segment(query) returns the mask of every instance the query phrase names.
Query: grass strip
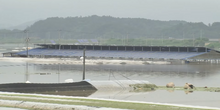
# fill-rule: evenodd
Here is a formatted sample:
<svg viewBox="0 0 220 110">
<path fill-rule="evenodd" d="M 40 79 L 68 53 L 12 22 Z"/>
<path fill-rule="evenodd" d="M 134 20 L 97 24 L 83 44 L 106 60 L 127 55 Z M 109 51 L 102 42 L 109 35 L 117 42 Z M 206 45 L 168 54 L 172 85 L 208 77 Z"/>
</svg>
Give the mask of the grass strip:
<svg viewBox="0 0 220 110">
<path fill-rule="evenodd" d="M 25 101 L 28 102 L 35 102 L 48 103 L 57 104 L 76 105 L 82 105 L 94 107 L 101 107 L 118 108 L 123 109 L 142 110 L 203 110 L 205 109 L 196 108 L 182 107 L 165 105 L 153 104 L 131 102 L 113 101 L 102 100 L 94 99 L 79 98 L 75 98 L 71 97 L 72 98 L 61 97 L 56 98 L 58 97 L 45 96 L 33 95 L 29 95 L 21 94 L 23 95 L 15 94 L 0 94 L 0 99 L 5 100 Z M 44 100 L 40 100 L 39 98 L 44 98 Z M 54 100 L 56 99 L 64 99 L 62 100 Z M 27 109 L 32 109 L 30 108 L 29 108 Z M 55 99 L 53 100 L 50 99 Z M 12 107 L 14 106 L 13 104 Z M 29 98 L 30 97 L 32 98 Z M 66 101 L 67 100 L 69 101 Z"/>
</svg>

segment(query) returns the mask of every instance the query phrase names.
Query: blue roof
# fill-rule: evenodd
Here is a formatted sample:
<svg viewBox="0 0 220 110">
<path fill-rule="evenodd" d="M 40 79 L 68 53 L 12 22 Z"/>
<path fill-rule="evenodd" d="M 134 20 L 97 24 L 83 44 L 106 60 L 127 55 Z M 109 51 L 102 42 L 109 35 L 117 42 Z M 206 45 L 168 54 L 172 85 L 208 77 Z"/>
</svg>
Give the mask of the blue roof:
<svg viewBox="0 0 220 110">
<path fill-rule="evenodd" d="M 104 50 L 87 50 L 86 52 L 86 56 L 89 57 L 111 57 L 120 58 L 118 57 L 127 58 L 156 58 L 173 59 L 185 59 L 203 54 L 208 53 L 206 52 L 170 52 L 152 51 L 122 51 Z M 83 56 L 83 50 L 79 50 L 63 49 L 59 50 L 57 49 L 53 49 L 35 48 L 37 49 L 32 49 L 28 51 L 28 54 L 31 55 L 38 55 L 55 56 L 71 57 L 76 56 Z M 26 51 L 16 53 L 19 55 L 26 55 Z"/>
</svg>

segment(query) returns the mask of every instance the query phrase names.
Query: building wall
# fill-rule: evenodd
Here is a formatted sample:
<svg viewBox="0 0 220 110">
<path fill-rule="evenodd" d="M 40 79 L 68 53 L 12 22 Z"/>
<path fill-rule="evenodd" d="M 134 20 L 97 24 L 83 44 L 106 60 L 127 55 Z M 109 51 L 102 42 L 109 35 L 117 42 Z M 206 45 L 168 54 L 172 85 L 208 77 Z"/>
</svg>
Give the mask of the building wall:
<svg viewBox="0 0 220 110">
<path fill-rule="evenodd" d="M 41 46 L 48 49 L 69 49 L 84 50 L 82 49 L 91 50 L 102 50 L 119 51 L 156 51 L 173 52 L 207 52 L 211 50 L 211 49 L 204 47 L 180 47 L 170 46 L 172 47 L 166 46 L 116 46 L 100 45 L 50 45 L 42 44 L 38 44 L 38 46 Z"/>
<path fill-rule="evenodd" d="M 200 55 L 193 57 L 189 58 L 192 59 L 220 59 L 220 53 L 215 51 L 211 51 L 205 54 Z"/>
</svg>

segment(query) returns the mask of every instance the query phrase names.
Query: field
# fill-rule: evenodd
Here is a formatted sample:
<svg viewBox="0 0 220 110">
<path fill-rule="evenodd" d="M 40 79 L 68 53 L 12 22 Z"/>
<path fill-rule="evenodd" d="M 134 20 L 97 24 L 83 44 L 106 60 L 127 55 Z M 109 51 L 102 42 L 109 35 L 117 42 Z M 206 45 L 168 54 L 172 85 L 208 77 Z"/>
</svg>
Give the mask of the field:
<svg viewBox="0 0 220 110">
<path fill-rule="evenodd" d="M 10 107 L 23 108 L 31 110 L 60 110 L 58 109 L 67 110 L 81 110 L 85 109 L 92 110 L 100 109 L 111 110 L 129 109 L 134 110 L 191 110 L 218 109 L 216 108 L 208 108 L 192 106 L 180 105 L 169 104 L 159 103 L 146 102 L 130 101 L 115 100 L 103 99 L 94 98 L 78 97 L 60 96 L 48 95 L 32 94 L 28 94 L 10 93 L 0 92 L 0 106 L 5 107 Z M 197 87 L 197 88 L 193 90 L 188 90 L 191 91 L 199 91 L 216 92 L 220 92 L 220 88 L 213 88 L 215 87 L 209 88 Z M 182 90 L 186 90 L 181 88 L 183 87 L 170 88 L 166 89 L 168 88 L 161 86 L 154 89 L 177 90 Z M 137 92 L 149 91 L 149 87 L 156 87 L 154 86 L 147 86 L 147 88 L 136 88 Z M 144 87 L 142 86 L 138 85 L 140 86 L 138 87 Z"/>
</svg>

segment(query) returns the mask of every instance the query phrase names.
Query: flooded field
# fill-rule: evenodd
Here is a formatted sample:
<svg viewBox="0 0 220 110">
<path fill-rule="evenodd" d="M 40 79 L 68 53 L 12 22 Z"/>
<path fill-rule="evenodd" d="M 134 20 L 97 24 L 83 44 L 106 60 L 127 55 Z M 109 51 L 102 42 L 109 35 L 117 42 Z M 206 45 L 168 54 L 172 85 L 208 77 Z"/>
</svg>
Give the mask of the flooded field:
<svg viewBox="0 0 220 110">
<path fill-rule="evenodd" d="M 148 65 L 141 64 L 143 65 L 120 64 L 116 65 L 106 64 L 94 64 L 92 65 L 86 65 L 86 79 L 91 81 L 110 80 L 118 81 L 121 80 L 145 80 L 155 84 L 159 86 L 164 86 L 170 82 L 174 82 L 176 86 L 184 86 L 185 83 L 192 83 L 196 87 L 220 87 L 220 65 L 212 64 L 185 64 L 171 65 L 154 65 L 146 64 Z M 83 68 L 82 64 L 67 63 L 41 62 L 32 62 L 21 60 L 0 60 L 0 83 L 24 82 L 28 81 L 34 83 L 62 83 L 66 81 L 64 80 L 71 79 L 74 81 L 82 81 L 82 72 Z M 215 92 L 195 91 L 191 93 L 186 92 L 178 90 L 172 91 L 161 90 L 157 90 L 149 92 L 134 92 L 126 90 L 113 90 L 111 91 L 99 90 L 86 97 L 99 98 L 112 99 L 137 101 L 166 103 L 179 104 L 192 105 L 199 106 L 220 107 L 220 92 Z"/>
<path fill-rule="evenodd" d="M 220 70 L 219 65 L 213 64 L 194 64 L 172 65 L 146 65 L 141 65 L 86 65 L 86 79 L 95 80 L 146 80 L 159 86 L 165 86 L 169 82 L 174 82 L 178 86 L 184 86 L 185 82 L 192 83 L 196 86 L 203 87 L 203 86 L 214 87 L 219 87 L 220 85 L 219 76 L 220 78 Z M 82 80 L 82 72 L 83 66 L 80 64 L 65 63 L 67 64 L 40 62 L 28 62 L 20 60 L 13 61 L 1 60 L 0 65 L 0 83 L 23 82 L 28 81 L 32 82 L 49 83 L 59 83 L 63 82 L 67 79 L 73 79 L 74 81 L 78 81 Z"/>
</svg>

